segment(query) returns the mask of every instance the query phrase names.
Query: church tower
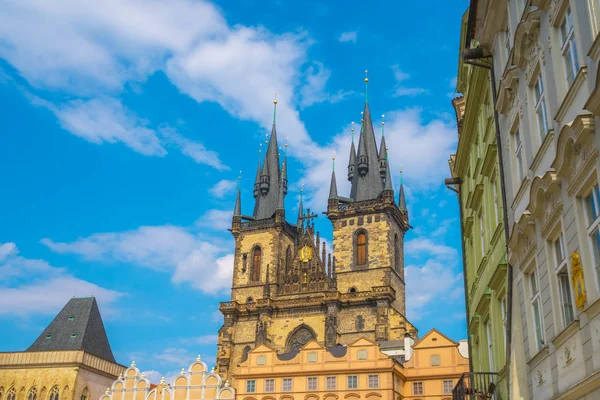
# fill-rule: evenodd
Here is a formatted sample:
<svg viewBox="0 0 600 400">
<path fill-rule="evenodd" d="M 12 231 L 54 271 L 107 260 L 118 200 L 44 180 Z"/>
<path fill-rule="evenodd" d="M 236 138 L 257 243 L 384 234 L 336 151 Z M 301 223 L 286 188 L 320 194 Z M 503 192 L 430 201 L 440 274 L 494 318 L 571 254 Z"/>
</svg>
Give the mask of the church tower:
<svg viewBox="0 0 600 400">
<path fill-rule="evenodd" d="M 304 209 L 301 197 L 295 225 L 286 220 L 284 200 L 288 190 L 287 161 L 285 155 L 281 164 L 278 148 L 275 115 L 263 162 L 258 164 L 254 186 L 254 209 L 251 216 L 243 215 L 240 187 L 237 192 L 231 231 L 235 240 L 234 268 L 230 302 L 221 302 L 220 309 L 225 319 L 218 338 L 217 369 L 223 378 L 235 380 L 237 366 L 247 359 L 249 350 L 264 344 L 276 351 L 281 359 L 292 357 L 310 340 L 315 340 L 327 347 L 351 343 L 363 337 L 379 342 L 382 350 L 397 355 L 403 352 L 405 335 L 416 337 L 416 329 L 405 319 L 404 288 L 403 237 L 409 226 L 402 186 L 400 190 L 400 208 L 395 202 L 384 139 L 378 152 L 369 107 L 366 103 L 357 153 L 353 142 L 348 175 L 352 182 L 350 197 L 338 196 L 336 178 L 333 170 L 326 214 L 334 226 L 333 254 L 327 254 L 326 245 L 314 228 L 315 213 Z"/>
</svg>

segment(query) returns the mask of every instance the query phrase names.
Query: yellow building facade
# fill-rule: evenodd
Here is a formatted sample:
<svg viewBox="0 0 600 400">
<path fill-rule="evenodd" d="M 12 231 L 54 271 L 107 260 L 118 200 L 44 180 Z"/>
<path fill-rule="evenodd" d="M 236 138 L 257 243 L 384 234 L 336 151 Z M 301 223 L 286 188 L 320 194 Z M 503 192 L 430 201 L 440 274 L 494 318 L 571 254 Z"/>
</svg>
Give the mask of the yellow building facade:
<svg viewBox="0 0 600 400">
<path fill-rule="evenodd" d="M 234 384 L 239 400 L 271 400 L 275 399 L 304 400 L 364 399 L 377 400 L 419 399 L 444 400 L 451 398 L 451 392 L 454 384 L 464 372 L 468 372 L 468 359 L 460 353 L 467 346 L 449 340 L 434 329 L 412 346 L 408 353 L 411 358 L 403 363 L 401 357 L 393 357 L 381 352 L 379 344 L 364 338 L 346 346 L 342 345 L 326 348 L 313 339 L 299 350 L 292 353 L 280 354 L 264 344 L 249 352 L 248 357 L 236 370 Z"/>
<path fill-rule="evenodd" d="M 72 298 L 33 344 L 25 351 L 0 353 L 0 400 L 96 400 L 126 368 L 115 361 L 108 341 L 95 298 Z"/>
</svg>

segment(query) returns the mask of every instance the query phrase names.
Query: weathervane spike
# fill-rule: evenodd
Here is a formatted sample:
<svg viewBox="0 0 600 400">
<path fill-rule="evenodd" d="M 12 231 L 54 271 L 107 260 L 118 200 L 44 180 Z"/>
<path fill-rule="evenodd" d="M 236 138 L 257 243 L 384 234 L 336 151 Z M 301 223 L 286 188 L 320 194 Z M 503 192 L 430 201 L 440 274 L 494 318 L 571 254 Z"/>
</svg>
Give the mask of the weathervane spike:
<svg viewBox="0 0 600 400">
<path fill-rule="evenodd" d="M 332 171 L 335 172 L 335 151 L 333 151 L 332 154 Z"/>
<path fill-rule="evenodd" d="M 382 121 L 381 123 L 382 129 L 381 133 L 382 131 L 382 138 L 384 135 L 384 114 L 382 114 Z M 387 147 L 386 150 L 387 152 Z"/>
<path fill-rule="evenodd" d="M 366 102 L 368 103 L 368 70 L 365 70 L 365 80 L 364 78 L 365 86 L 366 90 L 365 95 Z"/>
<path fill-rule="evenodd" d="M 274 98 L 273 102 L 274 106 L 273 125 L 275 125 L 276 121 L 276 115 L 277 97 L 277 92 L 274 93 Z"/>
</svg>

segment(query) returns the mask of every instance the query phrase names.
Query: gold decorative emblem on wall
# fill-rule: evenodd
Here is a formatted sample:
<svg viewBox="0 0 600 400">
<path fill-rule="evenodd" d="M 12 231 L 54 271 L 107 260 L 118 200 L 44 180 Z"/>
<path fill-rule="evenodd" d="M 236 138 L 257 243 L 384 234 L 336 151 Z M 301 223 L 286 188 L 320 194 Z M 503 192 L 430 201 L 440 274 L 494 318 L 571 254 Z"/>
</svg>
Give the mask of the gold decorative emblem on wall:
<svg viewBox="0 0 600 400">
<path fill-rule="evenodd" d="M 304 245 L 299 251 L 299 256 L 301 261 L 306 263 L 307 262 L 312 258 L 312 247 L 307 245 Z"/>
<path fill-rule="evenodd" d="M 585 287 L 583 270 L 579 256 L 578 252 L 574 252 L 572 255 L 572 284 L 576 300 L 576 304 L 579 309 L 583 311 L 587 298 Z"/>
</svg>

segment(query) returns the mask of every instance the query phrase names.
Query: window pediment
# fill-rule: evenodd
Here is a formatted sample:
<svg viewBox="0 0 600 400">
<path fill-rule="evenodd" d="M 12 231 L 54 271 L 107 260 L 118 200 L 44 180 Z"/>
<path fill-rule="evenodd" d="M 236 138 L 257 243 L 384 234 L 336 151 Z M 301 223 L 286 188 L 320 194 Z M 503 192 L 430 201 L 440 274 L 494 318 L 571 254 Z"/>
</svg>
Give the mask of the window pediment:
<svg viewBox="0 0 600 400">
<path fill-rule="evenodd" d="M 537 57 L 543 53 L 542 47 L 538 43 L 540 24 L 542 12 L 541 10 L 527 12 L 526 19 L 518 24 L 515 34 L 513 62 L 518 67 L 522 68 L 531 64 L 535 64 L 533 61 L 537 59 Z M 526 70 L 530 70 L 529 66 Z"/>
<path fill-rule="evenodd" d="M 545 173 L 544 176 L 538 176 L 533 180 L 530 191 L 530 202 L 528 209 L 533 217 L 538 219 L 541 223 L 542 236 L 547 237 L 547 231 L 549 226 L 558 218 L 563 206 L 560 190 L 561 186 L 557 174 L 553 169 Z"/>
<path fill-rule="evenodd" d="M 512 110 L 517 102 L 517 93 L 519 77 L 519 72 L 518 68 L 512 66 L 507 69 L 503 78 L 501 79 L 496 109 L 501 113 L 505 115 L 509 113 L 509 110 Z"/>
<path fill-rule="evenodd" d="M 532 257 L 535 252 L 536 245 L 535 238 L 535 231 L 534 227 L 535 223 L 534 219 L 529 211 L 525 211 L 514 225 L 509 241 L 509 259 L 512 264 L 519 262 L 521 267 L 528 265 L 525 261 Z"/>
</svg>

